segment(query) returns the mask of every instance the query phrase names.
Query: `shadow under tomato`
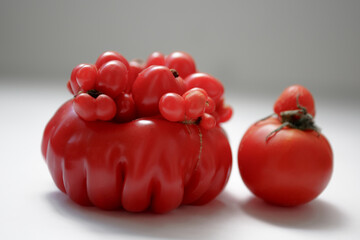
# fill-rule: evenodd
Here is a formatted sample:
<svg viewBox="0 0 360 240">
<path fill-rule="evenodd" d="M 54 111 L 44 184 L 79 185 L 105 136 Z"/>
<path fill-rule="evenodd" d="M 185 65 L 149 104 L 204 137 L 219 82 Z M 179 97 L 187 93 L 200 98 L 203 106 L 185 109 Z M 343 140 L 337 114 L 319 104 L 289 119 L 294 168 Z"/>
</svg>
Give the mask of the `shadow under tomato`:
<svg viewBox="0 0 360 240">
<path fill-rule="evenodd" d="M 281 207 L 270 204 L 256 197 L 250 197 L 245 201 L 240 206 L 245 213 L 257 219 L 267 223 L 283 227 L 313 230 L 321 230 L 319 229 L 332 230 L 339 229 L 345 225 L 346 217 L 338 208 L 322 200 L 317 199 L 310 203 L 295 207 Z"/>
<path fill-rule="evenodd" d="M 155 214 L 150 212 L 138 213 L 130 213 L 123 210 L 113 211 L 106 211 L 93 207 L 85 207 L 78 205 L 72 201 L 63 193 L 57 191 L 49 193 L 45 196 L 49 202 L 59 214 L 68 219 L 76 220 L 82 226 L 92 231 L 101 232 L 105 232 L 109 234 L 125 234 L 137 236 L 150 236 L 158 238 L 194 238 L 204 236 L 204 233 L 209 236 L 213 237 L 219 234 L 219 230 L 223 224 L 227 224 L 225 220 L 234 215 L 233 207 L 229 207 L 229 204 L 235 205 L 239 202 L 228 193 L 223 192 L 218 198 L 207 204 L 202 206 L 194 206 L 186 205 L 165 214 Z"/>
</svg>

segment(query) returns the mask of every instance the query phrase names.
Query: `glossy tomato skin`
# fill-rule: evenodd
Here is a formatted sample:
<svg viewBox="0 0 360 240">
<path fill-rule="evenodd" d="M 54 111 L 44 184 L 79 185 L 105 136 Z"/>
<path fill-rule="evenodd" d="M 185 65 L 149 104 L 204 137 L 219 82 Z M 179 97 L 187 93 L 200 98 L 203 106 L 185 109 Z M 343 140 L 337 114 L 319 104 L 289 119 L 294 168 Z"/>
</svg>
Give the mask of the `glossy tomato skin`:
<svg viewBox="0 0 360 240">
<path fill-rule="evenodd" d="M 121 124 L 100 121 L 92 122 L 84 121 L 74 112 L 71 99 L 59 109 L 50 121 L 45 129 L 42 144 L 42 152 L 54 181 L 59 189 L 65 193 L 74 201 L 82 205 L 94 205 L 103 209 L 112 209 L 123 208 L 128 211 L 137 212 L 149 209 L 157 213 L 167 212 L 177 207 L 181 204 L 191 204 L 198 205 L 207 203 L 217 196 L 224 187 L 229 177 L 231 166 L 231 150 L 225 134 L 221 128 L 217 127 L 207 130 L 202 129 L 196 125 L 186 125 L 179 123 L 173 123 L 160 118 L 148 117 Z"/>
<path fill-rule="evenodd" d="M 213 99 L 216 104 L 220 101 L 224 93 L 224 88 L 221 82 L 214 77 L 206 73 L 195 73 L 190 75 L 186 78 L 184 80 L 185 85 L 187 90 L 194 88 L 201 88 L 205 90 L 209 96 Z"/>
<path fill-rule="evenodd" d="M 165 64 L 165 56 L 160 52 L 153 52 L 148 58 L 146 62 L 146 67 L 148 67 L 152 65 L 157 65 L 164 66 Z"/>
<path fill-rule="evenodd" d="M 255 195 L 272 204 L 283 206 L 294 206 L 306 203 L 314 199 L 324 190 L 328 183 L 332 174 L 333 166 L 333 155 L 330 145 L 327 140 L 322 134 L 318 135 L 315 131 L 302 131 L 297 129 L 285 128 L 272 135 L 266 141 L 266 137 L 282 123 L 276 118 L 270 118 L 252 125 L 247 131 L 240 144 L 238 151 L 238 164 L 241 176 L 245 184 Z"/>
<path fill-rule="evenodd" d="M 287 87 L 281 94 L 276 101 L 274 105 L 274 113 L 276 113 L 279 117 L 281 113 L 281 112 L 285 111 L 294 110 L 298 110 L 297 99 L 298 97 L 298 102 L 300 106 L 305 107 L 308 112 L 308 113 L 312 115 L 312 117 L 315 117 L 315 104 L 314 99 L 310 91 L 306 88 L 300 85 L 294 85 Z"/>
<path fill-rule="evenodd" d="M 125 65 L 127 70 L 129 70 L 129 63 L 124 56 L 123 57 L 120 53 L 113 51 L 109 51 L 102 53 L 98 58 L 95 64 L 98 70 L 99 69 L 105 64 L 110 61 L 117 60 L 121 62 Z"/>
<path fill-rule="evenodd" d="M 144 66 L 142 62 L 134 60 L 129 62 L 128 82 L 125 92 L 128 93 L 130 93 L 132 89 L 132 86 L 139 73 L 143 70 L 144 70 Z"/>
<path fill-rule="evenodd" d="M 179 73 L 180 77 L 185 78 L 191 74 L 195 73 L 196 71 L 196 65 L 194 60 L 190 54 L 189 54 L 185 52 L 177 51 L 172 53 L 165 57 L 165 65 L 171 69 L 174 69 Z"/>
<path fill-rule="evenodd" d="M 173 77 L 175 76 L 173 74 L 168 67 L 162 66 L 153 65 L 140 72 L 132 86 L 132 92 L 133 98 L 137 108 L 137 112 L 139 117 L 153 116 L 159 114 L 160 114 L 158 106 L 160 98 L 165 94 L 170 92 L 179 94 L 183 94 L 184 89 L 182 79 Z"/>
</svg>

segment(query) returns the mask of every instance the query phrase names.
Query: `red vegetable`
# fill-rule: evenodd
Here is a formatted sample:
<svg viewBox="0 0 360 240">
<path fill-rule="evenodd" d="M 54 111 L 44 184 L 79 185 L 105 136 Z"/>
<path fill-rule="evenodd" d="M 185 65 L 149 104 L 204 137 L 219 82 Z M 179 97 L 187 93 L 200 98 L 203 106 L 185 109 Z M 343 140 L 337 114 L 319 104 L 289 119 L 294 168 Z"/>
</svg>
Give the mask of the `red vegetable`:
<svg viewBox="0 0 360 240">
<path fill-rule="evenodd" d="M 166 66 L 171 69 L 176 69 L 180 76 L 180 77 L 185 78 L 191 74 L 195 73 L 196 71 L 196 67 L 195 62 L 192 57 L 188 54 L 187 53 L 178 51 L 179 52 L 174 52 L 165 57 L 165 66 Z"/>
<path fill-rule="evenodd" d="M 165 66 L 165 58 L 163 54 L 159 52 L 153 52 L 148 58 L 146 63 L 146 67 L 153 66 L 151 65 L 156 65 Z"/>
<path fill-rule="evenodd" d="M 104 64 L 99 68 L 97 80 L 95 86 L 96 90 L 106 94 L 114 98 L 118 96 L 125 91 L 128 84 L 128 72 L 126 66 L 121 62 L 117 60 L 113 60 Z"/>
<path fill-rule="evenodd" d="M 181 94 L 183 93 L 183 88 L 181 83 L 182 79 L 178 80 L 170 70 L 168 67 L 162 66 L 152 65 L 141 72 L 136 79 L 133 85 L 132 90 L 133 98 L 136 105 L 139 116 L 150 116 L 154 115 L 159 114 L 158 104 L 160 99 L 162 95 L 169 92 Z"/>
<path fill-rule="evenodd" d="M 125 91 L 128 93 L 131 92 L 132 88 L 132 86 L 138 75 L 143 69 L 144 71 L 144 66 L 141 60 L 134 60 L 129 62 L 129 68 L 128 85 Z"/>
<path fill-rule="evenodd" d="M 76 77 L 78 70 L 82 68 L 84 66 L 88 64 L 78 64 L 72 71 L 71 76 L 68 82 L 68 88 L 71 93 L 75 95 L 76 94 L 79 92 L 80 88 L 77 82 Z"/>
<path fill-rule="evenodd" d="M 313 97 L 309 90 L 304 87 L 300 85 L 292 85 L 284 90 L 281 94 L 276 101 L 274 105 L 274 112 L 280 117 L 280 113 L 285 111 L 292 110 L 296 110 L 298 109 L 297 102 L 297 98 L 300 105 L 306 108 L 308 113 L 312 115 L 312 117 L 315 117 L 315 106 Z"/>
<path fill-rule="evenodd" d="M 81 118 L 87 121 L 92 121 L 101 120 L 106 121 L 110 120 L 115 117 L 116 111 L 116 106 L 114 100 L 105 94 L 101 94 L 95 98 L 87 93 L 81 93 L 75 97 L 73 105 L 75 110 L 79 116 Z"/>
<path fill-rule="evenodd" d="M 94 89 L 96 83 L 97 75 L 97 70 L 95 66 L 94 65 L 86 64 L 82 64 L 84 65 L 80 68 L 79 69 L 76 74 L 76 80 L 78 85 L 82 90 L 87 91 Z"/>
<path fill-rule="evenodd" d="M 125 57 L 118 53 L 119 52 L 112 51 L 108 51 L 106 52 L 105 52 L 99 56 L 95 64 L 98 69 L 105 64 L 110 61 L 115 60 L 122 62 L 126 67 L 126 69 L 129 69 L 129 64 Z"/>
<path fill-rule="evenodd" d="M 200 88 L 204 89 L 213 100 L 217 103 L 220 101 L 222 96 L 224 92 L 224 88 L 221 82 L 214 77 L 208 74 L 204 73 L 195 73 L 190 75 L 184 80 L 187 90 L 188 90 L 192 88 Z"/>
<path fill-rule="evenodd" d="M 204 114 L 206 106 L 206 103 L 208 96 L 201 91 L 198 90 L 194 88 L 195 89 L 191 89 L 188 91 L 183 95 L 185 103 L 185 113 L 188 119 L 196 119 Z"/>
<path fill-rule="evenodd" d="M 298 85 L 290 87 L 292 94 L 295 98 L 296 109 L 288 102 L 283 100 L 282 97 L 287 97 L 288 89 L 286 89 L 276 103 L 274 109 L 282 109 L 278 117 L 271 117 L 265 120 L 261 120 L 250 127 L 242 138 L 238 152 L 238 164 L 242 179 L 248 188 L 257 196 L 270 203 L 283 206 L 294 206 L 306 203 L 317 197 L 326 187 L 331 177 L 333 165 L 333 157 L 330 145 L 325 137 L 320 133 L 318 128 L 314 124 L 312 117 L 299 102 L 302 93 L 304 88 Z M 314 102 L 304 101 L 314 113 Z M 310 92 L 306 89 L 307 95 L 305 95 L 307 99 L 312 99 Z"/>
<path fill-rule="evenodd" d="M 118 122 L 128 122 L 135 119 L 136 117 L 136 113 L 135 104 L 133 99 L 131 95 L 126 93 L 121 93 L 115 100 L 117 111 L 116 110 L 115 120 Z"/>
<path fill-rule="evenodd" d="M 88 122 L 81 120 L 73 110 L 71 100 L 62 106 L 47 125 L 43 136 L 42 151 L 52 176 L 58 188 L 65 193 L 73 200 L 82 205 L 93 205 L 105 209 L 114 209 L 122 207 L 128 211 L 136 212 L 143 211 L 149 208 L 153 211 L 160 213 L 169 211 L 177 207 L 181 204 L 190 204 L 199 205 L 207 203 L 217 196 L 224 187 L 228 179 L 231 168 L 231 150 L 226 136 L 221 128 L 215 127 L 209 130 L 204 130 L 195 124 L 189 125 L 171 122 L 158 118 L 141 118 L 127 123 L 119 124 L 111 122 Z"/>
<path fill-rule="evenodd" d="M 159 109 L 162 116 L 166 119 L 173 122 L 181 122 L 185 120 L 185 101 L 183 97 L 178 94 L 174 93 L 165 93 L 161 98 L 159 102 Z"/>
<path fill-rule="evenodd" d="M 95 65 L 82 64 L 75 67 L 67 85 L 74 98 L 62 105 L 45 128 L 42 143 L 42 152 L 57 187 L 77 203 L 84 205 L 93 205 L 105 209 L 115 209 L 122 208 L 128 211 L 137 212 L 149 209 L 159 213 L 170 211 L 182 204 L 200 205 L 209 202 L 221 192 L 228 180 L 231 168 L 231 150 L 226 135 L 216 121 L 215 115 L 223 116 L 204 89 L 197 88 L 191 89 L 185 94 L 185 85 L 176 70 L 163 66 L 152 65 L 146 68 L 138 61 L 128 62 L 121 54 L 114 52 L 106 52 L 99 57 Z M 153 54 L 149 62 L 161 59 L 162 55 Z M 190 116 L 185 115 L 191 112 Z"/>
</svg>

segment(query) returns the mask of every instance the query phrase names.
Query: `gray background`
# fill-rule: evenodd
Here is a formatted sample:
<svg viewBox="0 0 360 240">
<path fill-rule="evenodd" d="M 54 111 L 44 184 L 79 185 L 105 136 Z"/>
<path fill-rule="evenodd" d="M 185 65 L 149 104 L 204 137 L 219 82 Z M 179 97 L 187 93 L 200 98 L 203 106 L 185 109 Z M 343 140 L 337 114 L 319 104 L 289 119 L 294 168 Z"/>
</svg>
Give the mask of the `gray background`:
<svg viewBox="0 0 360 240">
<path fill-rule="evenodd" d="M 296 83 L 302 84 L 309 88 L 315 96 L 348 97 L 359 99 L 357 92 L 360 88 L 360 1 L 307 0 L 301 1 L 171 1 L 48 1 L 44 0 L 28 1 L 2 1 L 0 3 L 0 76 L 28 79 L 53 83 L 67 80 L 73 67 L 82 62 L 94 62 L 99 54 L 107 50 L 117 50 L 129 59 L 136 58 L 146 58 L 152 51 L 161 51 L 167 54 L 176 50 L 188 51 L 196 61 L 199 71 L 208 72 L 223 81 L 228 92 L 243 94 L 268 94 L 276 96 L 287 86 Z"/>
</svg>

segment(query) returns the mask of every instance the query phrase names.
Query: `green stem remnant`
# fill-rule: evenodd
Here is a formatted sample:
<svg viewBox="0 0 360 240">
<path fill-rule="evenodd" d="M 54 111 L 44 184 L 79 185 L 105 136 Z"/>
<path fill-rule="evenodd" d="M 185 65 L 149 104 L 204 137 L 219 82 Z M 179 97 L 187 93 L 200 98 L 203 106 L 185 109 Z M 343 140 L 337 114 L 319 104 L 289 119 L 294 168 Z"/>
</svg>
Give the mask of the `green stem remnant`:
<svg viewBox="0 0 360 240">
<path fill-rule="evenodd" d="M 299 96 L 297 96 L 296 100 L 298 109 L 294 110 L 290 110 L 281 112 L 280 114 L 280 118 L 282 123 L 281 126 L 269 133 L 266 138 L 266 141 L 272 136 L 281 130 L 285 127 L 288 127 L 301 130 L 303 131 L 307 130 L 311 130 L 316 131 L 320 136 L 320 130 L 315 124 L 312 115 L 308 113 L 306 108 L 305 107 L 300 105 L 299 100 Z M 262 121 L 272 116 L 271 114 L 270 116 L 259 121 Z"/>
</svg>

